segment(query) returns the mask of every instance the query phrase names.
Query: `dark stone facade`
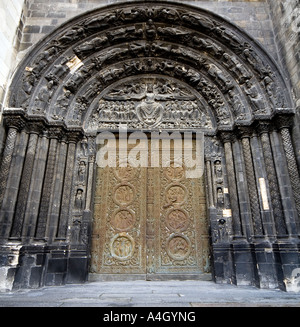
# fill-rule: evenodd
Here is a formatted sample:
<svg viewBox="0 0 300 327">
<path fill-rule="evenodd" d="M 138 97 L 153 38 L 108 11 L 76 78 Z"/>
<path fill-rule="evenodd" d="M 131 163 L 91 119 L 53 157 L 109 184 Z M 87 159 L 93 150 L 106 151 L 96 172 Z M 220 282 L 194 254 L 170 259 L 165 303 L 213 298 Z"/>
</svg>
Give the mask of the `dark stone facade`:
<svg viewBox="0 0 300 327">
<path fill-rule="evenodd" d="M 110 101 L 112 110 L 117 109 L 115 101 L 126 101 L 126 97 L 111 98 L 112 93 L 131 85 L 141 85 L 143 80 L 167 80 L 184 86 L 190 93 L 190 101 L 195 98 L 207 123 L 202 129 L 205 135 L 205 159 L 208 215 L 210 224 L 213 278 L 217 283 L 229 283 L 287 290 L 294 288 L 300 266 L 299 242 L 300 224 L 300 179 L 293 137 L 297 130 L 294 119 L 295 112 L 289 85 L 277 64 L 256 41 L 242 30 L 209 11 L 172 3 L 142 1 L 121 5 L 114 5 L 79 16 L 53 31 L 28 54 L 19 67 L 12 82 L 4 115 L 4 123 L 7 135 L 0 170 L 0 262 L 7 279 L 16 288 L 36 287 L 87 281 L 88 274 L 93 213 L 93 196 L 95 177 L 96 136 L 102 129 L 115 130 L 117 122 L 111 118 L 104 120 L 98 104 L 103 99 Z M 166 119 L 163 129 L 183 131 L 173 121 Z M 183 129 L 193 132 L 198 125 L 198 121 L 190 119 Z M 138 129 L 147 132 L 156 130 L 140 120 Z M 76 203 L 76 194 L 80 188 L 82 196 L 79 207 Z M 122 122 L 130 124 L 131 119 L 122 117 Z M 86 169 L 80 170 L 82 162 Z"/>
</svg>

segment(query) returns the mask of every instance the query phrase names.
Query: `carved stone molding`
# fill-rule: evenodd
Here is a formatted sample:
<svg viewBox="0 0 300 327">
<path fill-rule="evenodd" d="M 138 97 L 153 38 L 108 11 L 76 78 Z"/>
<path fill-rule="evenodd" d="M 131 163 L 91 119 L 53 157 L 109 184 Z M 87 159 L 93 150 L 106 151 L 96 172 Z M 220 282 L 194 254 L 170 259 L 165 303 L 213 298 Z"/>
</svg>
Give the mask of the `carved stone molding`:
<svg viewBox="0 0 300 327">
<path fill-rule="evenodd" d="M 24 111 L 16 109 L 17 110 L 8 110 L 4 109 L 4 124 L 5 126 L 17 129 L 19 131 L 25 128 L 25 131 L 30 134 L 31 133 L 35 133 L 42 136 L 49 138 L 57 138 L 55 139 L 76 143 L 83 138 L 83 130 L 79 127 L 73 128 L 68 128 L 62 123 L 58 124 L 49 122 L 45 117 L 31 117 L 27 115 Z"/>
<path fill-rule="evenodd" d="M 236 133 L 232 132 L 221 132 L 219 133 L 220 139 L 221 139 L 223 143 L 228 143 L 228 142 L 232 143 L 232 142 L 236 141 L 237 137 Z"/>
<path fill-rule="evenodd" d="M 277 66 L 258 44 L 239 29 L 212 13 L 188 6 L 166 2 L 146 2 L 124 3 L 122 9 L 111 6 L 93 11 L 88 14 L 75 18 L 49 35 L 47 39 L 39 44 L 23 62 L 12 83 L 9 103 L 10 107 L 21 107 L 31 116 L 43 116 L 53 122 L 63 122 L 70 126 L 83 126 L 91 117 L 90 105 L 102 92 L 114 82 L 140 74 L 157 74 L 182 80 L 201 95 L 213 112 L 218 126 L 222 129 L 230 129 L 233 124 L 249 125 L 253 117 L 269 117 L 280 109 L 290 111 L 292 104 L 285 82 Z"/>
<path fill-rule="evenodd" d="M 269 121 L 260 121 L 257 123 L 255 128 L 258 133 L 258 134 L 269 133 L 274 129 L 274 124 L 273 124 Z"/>
<path fill-rule="evenodd" d="M 253 127 L 240 127 L 237 129 L 238 135 L 239 135 L 241 139 L 247 138 L 251 138 L 254 135 L 255 131 Z"/>
<path fill-rule="evenodd" d="M 289 129 L 293 126 L 294 122 L 294 115 L 279 115 L 279 116 L 274 119 L 276 119 L 275 122 L 276 127 L 280 130 L 280 129 L 287 128 Z"/>
<path fill-rule="evenodd" d="M 10 116 L 4 115 L 4 124 L 9 128 L 14 128 L 18 131 L 20 131 L 25 127 L 26 123 L 23 117 L 19 115 Z"/>
<path fill-rule="evenodd" d="M 76 143 L 80 140 L 82 139 L 83 135 L 84 134 L 80 131 L 67 131 L 66 135 L 67 137 L 67 141 L 70 143 Z"/>
</svg>

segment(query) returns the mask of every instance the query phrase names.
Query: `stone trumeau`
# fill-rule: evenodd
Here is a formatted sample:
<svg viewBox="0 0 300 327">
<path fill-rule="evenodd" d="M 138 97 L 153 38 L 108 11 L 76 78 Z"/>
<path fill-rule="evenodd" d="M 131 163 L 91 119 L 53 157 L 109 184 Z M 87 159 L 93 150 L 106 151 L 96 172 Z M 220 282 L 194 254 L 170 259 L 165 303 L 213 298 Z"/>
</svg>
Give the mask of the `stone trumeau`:
<svg viewBox="0 0 300 327">
<path fill-rule="evenodd" d="M 32 288 L 46 285 L 85 282 L 91 273 L 104 274 L 106 278 L 114 278 L 113 274 L 135 274 L 145 279 L 200 278 L 209 272 L 215 282 L 299 291 L 300 262 L 299 247 L 300 223 L 298 155 L 300 143 L 295 141 L 298 131 L 292 87 L 286 73 L 282 69 L 274 41 L 268 3 L 264 1 L 231 2 L 227 1 L 194 1 L 188 5 L 169 1 L 136 1 L 104 5 L 91 0 L 80 6 L 80 2 L 57 2 L 26 1 L 27 19 L 19 54 L 23 57 L 14 73 L 4 102 L 3 119 L 6 134 L 0 166 L 0 279 L 2 288 Z M 175 153 L 168 168 L 140 167 L 136 170 L 121 165 L 121 151 L 115 167 L 102 169 L 98 159 L 101 149 L 99 135 L 107 135 L 120 145 L 123 141 L 120 126 L 126 126 L 129 140 L 139 132 L 147 142 L 154 135 L 194 135 L 194 141 L 201 140 L 202 148 L 203 174 L 194 182 L 182 175 L 186 167 L 176 167 Z M 262 34 L 251 27 L 251 19 L 260 21 Z"/>
</svg>

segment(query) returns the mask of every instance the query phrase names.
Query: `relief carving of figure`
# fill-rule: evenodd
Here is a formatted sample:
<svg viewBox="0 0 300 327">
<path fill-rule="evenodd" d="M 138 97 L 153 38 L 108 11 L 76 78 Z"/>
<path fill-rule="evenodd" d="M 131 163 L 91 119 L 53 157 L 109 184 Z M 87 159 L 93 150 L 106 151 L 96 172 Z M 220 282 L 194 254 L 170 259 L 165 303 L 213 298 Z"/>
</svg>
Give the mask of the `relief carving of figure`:
<svg viewBox="0 0 300 327">
<path fill-rule="evenodd" d="M 191 33 L 187 30 L 185 30 L 173 27 L 158 27 L 157 32 L 161 35 L 163 35 L 169 37 L 180 37 L 189 35 Z"/>
<path fill-rule="evenodd" d="M 274 108 L 276 108 L 277 104 L 277 99 L 274 88 L 274 83 L 272 79 L 268 76 L 267 75 L 264 79 L 264 83 L 266 91 L 268 95 L 270 101 Z"/>
<path fill-rule="evenodd" d="M 132 253 L 134 249 L 132 241 L 127 237 L 125 236 L 119 236 L 113 241 L 112 248 L 112 253 L 116 256 L 122 259 L 124 258 L 124 259 L 130 256 Z"/>
<path fill-rule="evenodd" d="M 75 196 L 75 208 L 78 212 L 79 211 L 83 210 L 83 189 L 79 189 L 81 188 L 77 189 Z"/>
<path fill-rule="evenodd" d="M 233 55 L 229 55 L 228 53 L 224 53 L 223 56 L 223 62 L 224 64 L 229 70 L 230 71 L 236 74 L 238 78 L 238 82 L 241 84 L 245 83 L 245 81 L 251 78 L 251 74 L 245 69 L 244 65 L 239 62 Z"/>
<path fill-rule="evenodd" d="M 230 31 L 224 27 L 219 25 L 220 26 L 216 26 L 213 30 L 218 37 L 220 37 L 233 48 L 237 50 L 240 50 L 242 46 L 242 44 L 240 38 L 235 34 Z"/>
<path fill-rule="evenodd" d="M 157 16 L 159 17 L 163 17 L 161 18 L 166 19 L 170 21 L 175 22 L 179 20 L 180 19 L 180 15 L 177 10 L 172 9 L 168 8 L 163 8 L 159 10 L 158 9 Z"/>
<path fill-rule="evenodd" d="M 58 41 L 62 44 L 69 43 L 76 41 L 78 39 L 83 36 L 85 31 L 83 27 L 79 26 L 77 26 L 67 31 L 64 35 L 60 37 Z"/>
<path fill-rule="evenodd" d="M 257 87 L 251 83 L 252 82 L 248 80 L 247 82 L 246 80 L 246 88 L 245 93 L 247 94 L 248 98 L 252 105 L 255 112 L 259 112 L 262 113 L 266 112 L 265 104 L 262 96 L 258 91 Z"/>
<path fill-rule="evenodd" d="M 72 237 L 72 243 L 77 244 L 80 242 L 80 235 L 81 225 L 81 221 L 79 219 L 75 219 L 74 221 L 73 219 Z"/>
<path fill-rule="evenodd" d="M 215 56 L 219 56 L 224 52 L 221 47 L 220 47 L 215 43 L 208 39 L 199 38 L 198 36 L 194 36 L 193 38 L 193 42 L 201 48 L 203 48 L 207 50 L 213 54 Z"/>
<path fill-rule="evenodd" d="M 223 174 L 221 161 L 217 160 L 215 163 L 215 170 L 216 182 L 220 184 L 223 183 Z"/>
<path fill-rule="evenodd" d="M 130 211 L 126 210 L 119 210 L 112 219 L 111 223 L 115 229 L 122 231 L 126 231 L 130 230 L 133 226 L 135 222 L 135 220 L 134 216 Z"/>
<path fill-rule="evenodd" d="M 116 11 L 114 12 L 102 15 L 99 15 L 96 17 L 89 19 L 86 21 L 84 26 L 87 31 L 91 30 L 93 31 L 98 30 L 105 26 L 113 24 L 117 19 L 119 11 Z"/>
<path fill-rule="evenodd" d="M 52 118 L 56 120 L 63 119 L 67 110 L 67 108 L 69 104 L 72 93 L 68 90 L 66 90 L 66 92 L 59 96 L 56 104 L 53 111 L 53 115 Z"/>
<path fill-rule="evenodd" d="M 150 39 L 151 40 L 155 38 L 156 34 L 156 27 L 152 19 L 149 19 L 147 23 L 146 24 L 145 28 L 145 32 L 147 39 Z"/>
<path fill-rule="evenodd" d="M 216 65 L 212 64 L 204 64 L 204 66 L 207 70 L 208 74 L 214 78 L 221 86 L 224 91 L 228 91 L 229 89 L 233 87 L 233 86 L 230 81 L 224 74 Z"/>
<path fill-rule="evenodd" d="M 146 97 L 136 108 L 136 112 L 139 119 L 148 125 L 154 125 L 159 122 L 161 121 L 163 114 L 163 106 L 159 103 L 155 101 L 155 95 L 152 90 L 148 88 L 148 92 L 146 93 Z"/>
<path fill-rule="evenodd" d="M 189 25 L 193 25 L 207 30 L 211 30 L 214 28 L 215 24 L 212 20 L 203 16 L 191 14 L 184 12 L 181 16 L 181 18 L 183 22 L 188 24 Z"/>
<path fill-rule="evenodd" d="M 88 141 L 86 137 L 84 137 L 80 143 L 80 152 L 81 152 L 83 156 L 88 156 L 89 150 L 89 146 Z"/>
<path fill-rule="evenodd" d="M 223 125 L 228 125 L 230 122 L 230 117 L 228 111 L 228 110 L 223 101 L 219 99 L 216 100 L 212 98 L 207 102 L 216 110 L 217 115 L 216 117 L 217 121 Z"/>
<path fill-rule="evenodd" d="M 35 101 L 35 107 L 34 111 L 37 113 L 44 113 L 47 106 L 48 104 L 49 106 L 49 100 L 51 99 L 53 91 L 54 83 L 52 80 L 45 85 L 41 87 L 40 92 L 39 92 Z"/>
<path fill-rule="evenodd" d="M 57 65 L 54 65 L 53 70 L 52 68 L 51 72 L 46 75 L 46 79 L 49 81 L 52 80 L 56 83 L 59 83 L 60 78 L 62 78 L 69 70 L 68 66 L 65 64 L 68 62 L 68 58 L 63 58 L 61 61 L 61 63 Z"/>
<path fill-rule="evenodd" d="M 82 99 L 78 99 L 76 104 L 73 110 L 72 115 L 71 123 L 76 125 L 80 125 L 81 123 L 81 118 L 83 113 L 86 109 L 86 105 Z"/>
<path fill-rule="evenodd" d="M 245 108 L 242 103 L 239 97 L 233 90 L 229 90 L 228 94 L 230 99 L 229 102 L 232 108 L 234 114 L 239 120 L 246 119 L 246 115 Z"/>
<path fill-rule="evenodd" d="M 130 204 L 133 201 L 134 197 L 134 191 L 131 186 L 126 185 L 122 185 L 118 187 L 115 192 L 115 200 L 120 204 L 125 206 Z"/>
<path fill-rule="evenodd" d="M 56 47 L 50 47 L 50 48 L 46 50 L 38 55 L 33 66 L 33 67 L 32 71 L 35 76 L 38 77 L 40 73 L 52 59 L 55 55 L 57 51 Z"/>
<path fill-rule="evenodd" d="M 224 205 L 224 197 L 222 188 L 218 187 L 220 188 L 217 188 L 217 203 L 219 207 L 223 207 Z"/>
<path fill-rule="evenodd" d="M 174 236 L 168 243 L 168 253 L 173 259 L 177 260 L 181 260 L 185 258 L 186 258 L 189 253 L 190 249 L 190 245 L 186 239 L 182 237 L 178 236 Z"/>
<path fill-rule="evenodd" d="M 85 181 L 86 167 L 86 163 L 84 161 L 80 161 L 78 171 L 78 180 L 80 184 L 84 185 Z"/>
<path fill-rule="evenodd" d="M 109 41 L 108 40 L 107 36 L 103 35 L 104 36 L 97 37 L 91 40 L 86 42 L 74 49 L 75 54 L 80 57 L 83 56 L 87 55 L 97 50 L 102 48 L 104 44 L 105 44 Z"/>
<path fill-rule="evenodd" d="M 21 107 L 23 108 L 27 106 L 29 101 L 29 97 L 31 93 L 35 83 L 35 77 L 33 73 L 31 72 L 26 72 L 26 74 L 23 80 L 22 87 L 18 92 L 16 98 Z"/>
</svg>

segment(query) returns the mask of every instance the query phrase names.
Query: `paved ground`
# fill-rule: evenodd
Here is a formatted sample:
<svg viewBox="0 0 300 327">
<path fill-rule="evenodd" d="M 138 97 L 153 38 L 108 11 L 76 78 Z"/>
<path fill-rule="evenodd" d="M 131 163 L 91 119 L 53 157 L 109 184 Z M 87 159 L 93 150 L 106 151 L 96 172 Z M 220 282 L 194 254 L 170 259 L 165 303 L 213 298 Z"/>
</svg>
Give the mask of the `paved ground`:
<svg viewBox="0 0 300 327">
<path fill-rule="evenodd" d="M 288 293 L 278 290 L 264 290 L 246 286 L 222 285 L 209 281 L 117 281 L 101 282 L 97 281 L 79 285 L 69 285 L 58 287 L 46 287 L 35 290 L 23 290 L 14 292 L 0 293 L 0 307 L 212 307 L 300 307 L 300 293 Z"/>
</svg>

